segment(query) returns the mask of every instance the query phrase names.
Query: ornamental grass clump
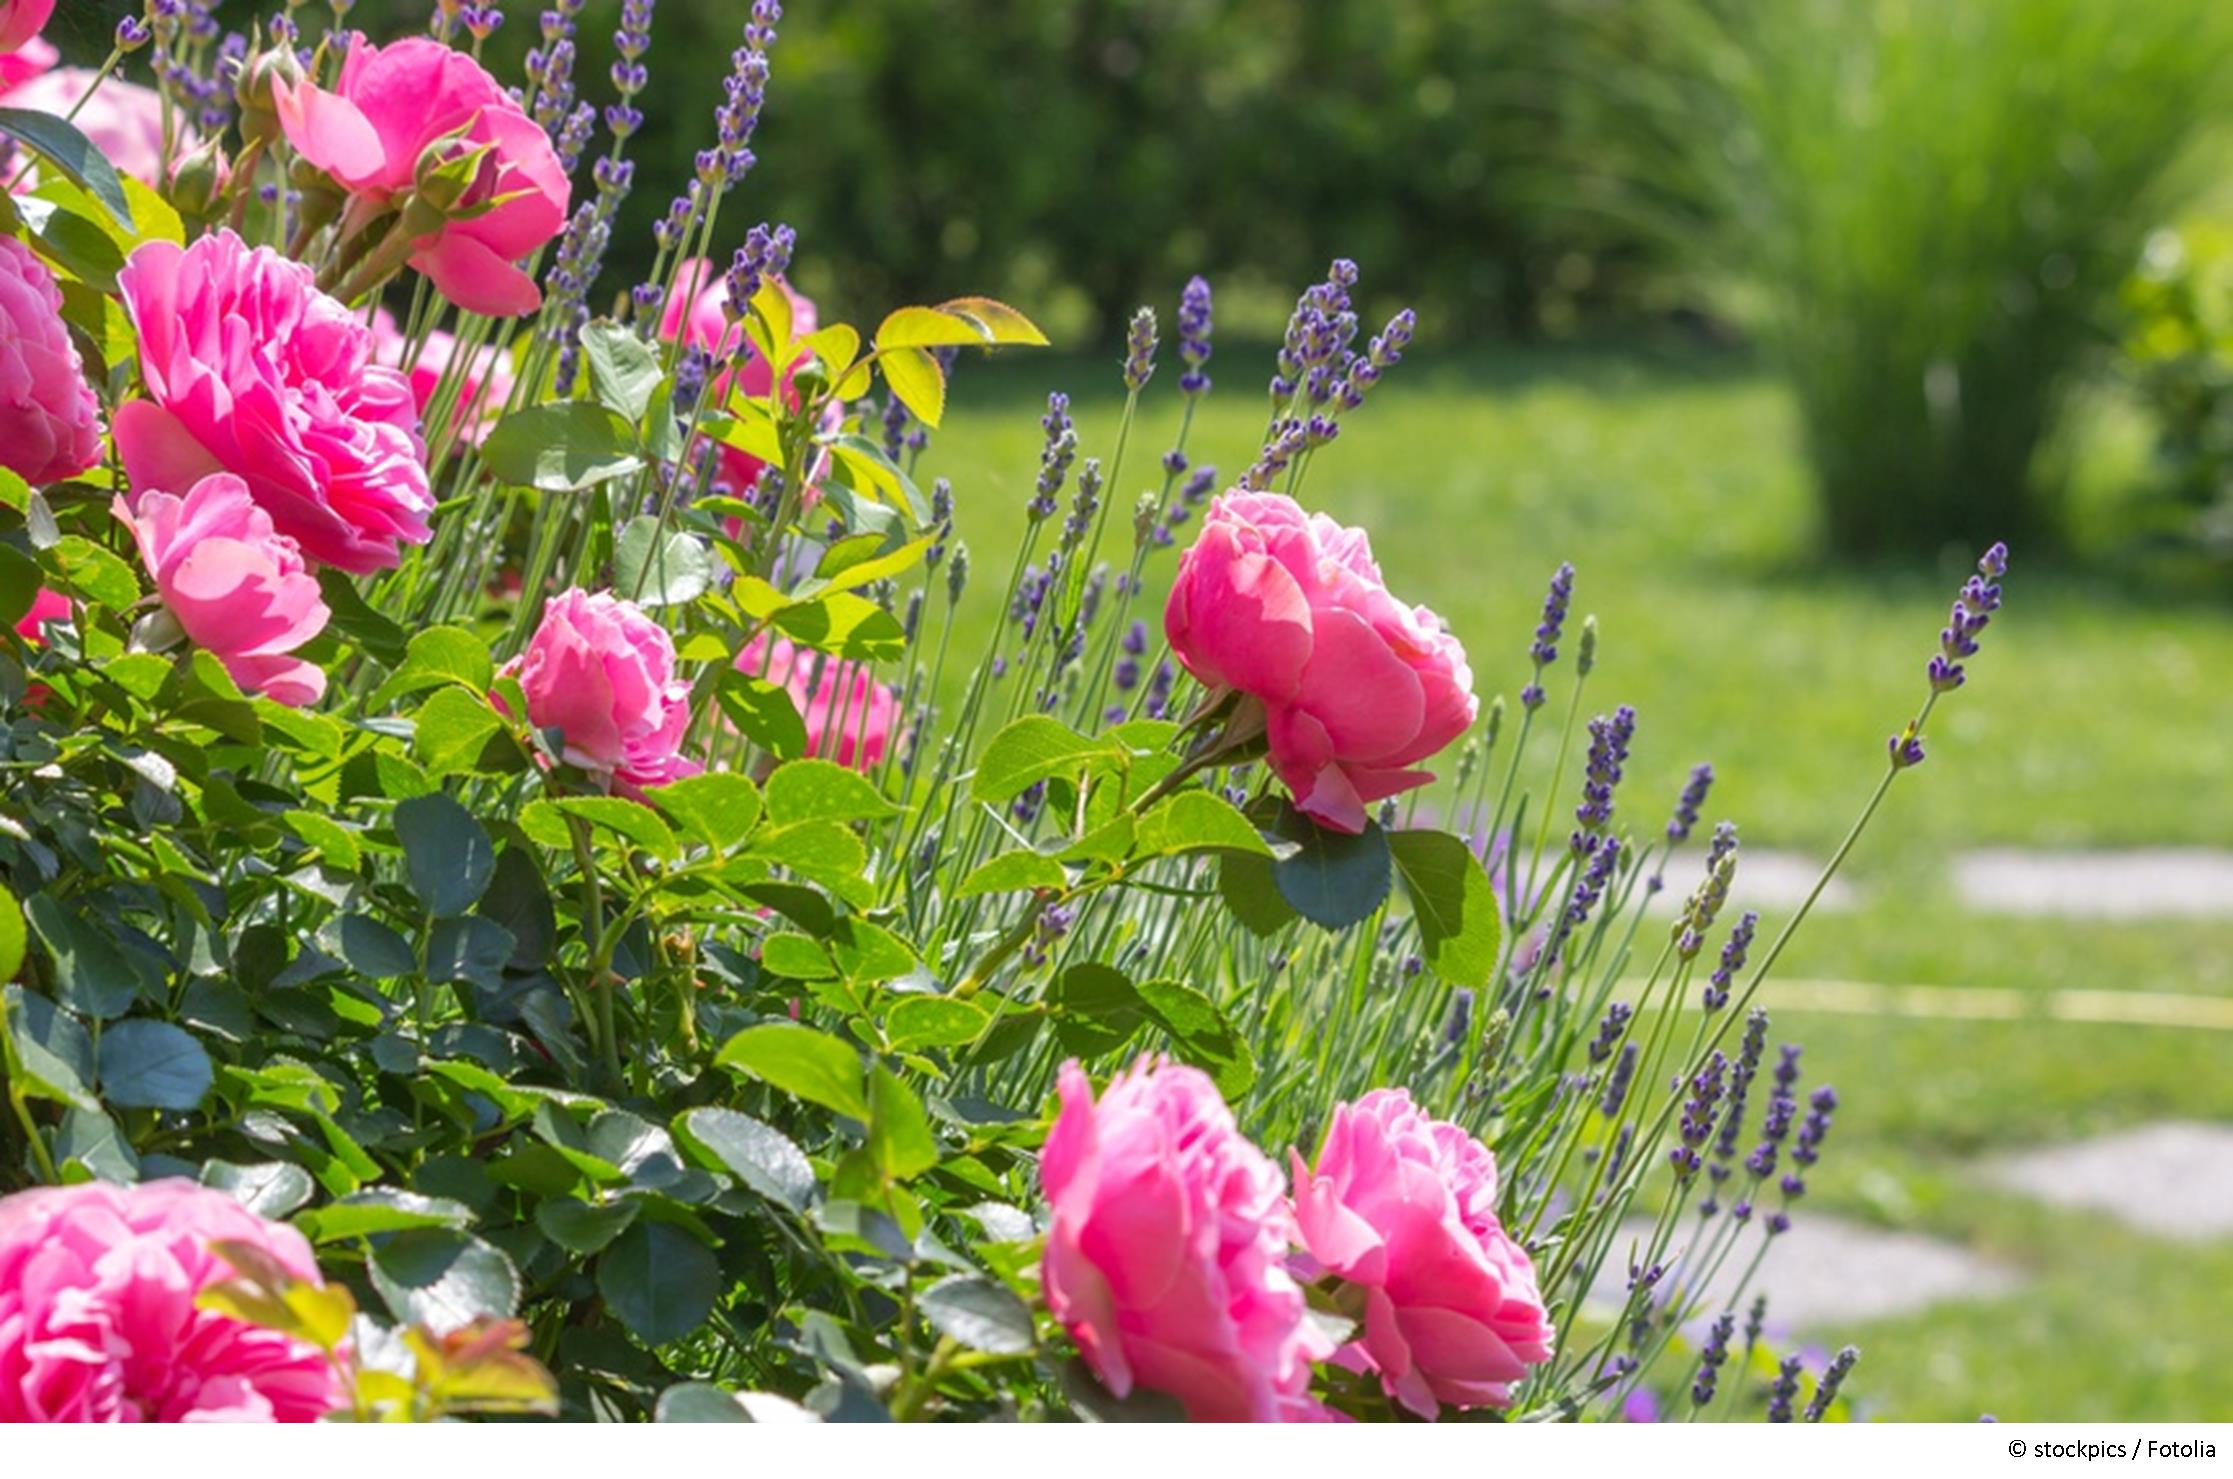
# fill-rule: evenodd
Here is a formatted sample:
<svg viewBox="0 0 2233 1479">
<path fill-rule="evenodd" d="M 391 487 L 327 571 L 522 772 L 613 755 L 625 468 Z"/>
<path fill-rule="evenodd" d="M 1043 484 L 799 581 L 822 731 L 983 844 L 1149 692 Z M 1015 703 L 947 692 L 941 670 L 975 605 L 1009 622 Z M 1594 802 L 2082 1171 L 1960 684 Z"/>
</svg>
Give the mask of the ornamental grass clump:
<svg viewBox="0 0 2233 1479">
<path fill-rule="evenodd" d="M 613 284 L 601 272 L 658 51 L 653 5 L 627 5 L 603 110 L 574 71 L 575 5 L 551 9 L 517 99 L 476 60 L 498 9 L 444 4 L 428 36 L 373 46 L 294 6 L 228 38 L 203 5 L 154 5 L 111 66 L 145 55 L 168 118 L 153 186 L 103 166 L 57 117 L 0 124 L 56 174 L 5 216 L 29 385 L 0 387 L 41 442 L 0 484 L 0 1414 L 49 1419 L 421 1420 L 480 1413 L 612 1418 L 1597 1418 L 1636 1410 L 1663 1370 L 1694 1402 L 1835 1415 L 1850 1362 L 1752 1387 L 1721 1361 L 1746 1283 L 1819 1173 L 1838 1098 L 1769 1046 L 1759 988 L 1808 910 L 1759 947 L 1729 822 L 1713 827 L 1704 880 L 1661 938 L 1643 907 L 1704 816 L 1713 771 L 1701 763 L 1668 814 L 1622 790 L 1650 718 L 1597 693 L 1618 673 L 1618 638 L 1583 614 L 1571 663 L 1560 650 L 1583 580 L 1561 564 L 1510 706 L 1478 692 L 1475 659 L 1503 639 L 1457 632 L 1384 578 L 1367 535 L 1313 506 L 1343 428 L 1402 361 L 1410 314 L 1360 342 L 1348 261 L 1304 292 L 1274 364 L 1263 439 L 1200 464 L 1191 411 L 1211 391 L 1212 291 L 1187 284 L 1168 353 L 1151 312 L 1133 319 L 1114 426 L 1051 395 L 1022 538 L 975 566 L 959 531 L 974 469 L 919 483 L 963 356 L 1045 342 L 1024 312 L 981 296 L 890 309 L 866 332 L 791 290 L 792 232 L 733 219 L 778 47 L 779 5 L 754 5 L 698 181 L 659 222 L 652 278 Z M 1909 769 L 2001 607 L 2006 552 L 1996 545 L 1960 596 L 1861 824 Z M 1172 447 L 1137 448 L 1142 402 L 1172 392 L 1189 408 Z M 977 651 L 954 640 L 967 601 L 1004 616 Z"/>
</svg>

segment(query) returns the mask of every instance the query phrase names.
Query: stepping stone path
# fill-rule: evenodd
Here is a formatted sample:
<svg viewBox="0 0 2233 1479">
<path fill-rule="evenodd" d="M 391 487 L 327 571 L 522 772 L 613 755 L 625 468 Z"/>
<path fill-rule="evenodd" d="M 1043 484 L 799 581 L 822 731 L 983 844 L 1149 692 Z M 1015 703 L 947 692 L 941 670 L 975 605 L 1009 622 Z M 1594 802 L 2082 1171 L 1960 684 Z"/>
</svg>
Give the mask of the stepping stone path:
<svg viewBox="0 0 2233 1479">
<path fill-rule="evenodd" d="M 1955 884 L 1963 899 L 1979 909 L 2002 913 L 2072 915 L 2103 918 L 2140 918 L 2165 915 L 2233 916 L 2233 851 L 2208 848 L 2157 848 L 2113 852 L 1988 849 L 1958 855 L 1952 865 Z"/>
<path fill-rule="evenodd" d="M 1911 1313 L 1950 1299 L 1991 1299 L 2020 1287 L 2020 1272 L 1975 1254 L 1959 1244 L 1914 1233 L 1884 1230 L 1801 1208 L 1746 1287 L 1740 1309 L 1760 1292 L 1769 1295 L 1769 1324 L 1780 1329 L 1824 1329 L 1833 1333 L 1845 1326 Z M 1749 1230 L 1712 1279 L 1702 1310 L 1718 1310 L 1735 1289 L 1763 1234 Z M 1625 1298 L 1626 1269 L 1612 1267 L 1626 1256 L 1626 1242 L 1618 1246 L 1592 1292 L 1601 1301 L 1616 1305 Z M 1681 1276 L 1679 1242 L 1672 1250 L 1670 1279 Z M 1631 1229 L 1639 1240 L 1650 1237 L 1649 1223 Z"/>
<path fill-rule="evenodd" d="M 2186 1240 L 2233 1238 L 2233 1126 L 2182 1122 L 2164 1122 L 2084 1142 L 2046 1147 L 1996 1160 L 1985 1169 L 1990 1181 L 2055 1206 L 2103 1212 L 2146 1232 Z"/>
<path fill-rule="evenodd" d="M 1880 1228 L 1801 1209 L 1756 1273 L 1740 1304 L 1765 1291 L 1773 1327 L 1835 1335 L 1852 1326 L 1915 1312 L 1943 1302 L 2001 1297 L 2022 1287 L 2023 1273 L 1944 1239 Z M 2163 1122 L 2082 1142 L 2043 1147 L 1993 1159 L 1982 1168 L 1988 1182 L 2052 1206 L 2105 1213 L 2149 1234 L 2191 1241 L 2233 1238 L 2233 1125 Z M 1748 1232 L 1734 1253 L 1723 1262 L 1701 1308 L 1719 1310 L 1758 1247 L 1759 1232 Z M 1616 1306 L 1625 1298 L 1627 1243 L 1623 1241 L 1592 1290 L 1598 1302 Z M 1680 1243 L 1670 1249 L 1670 1279 L 1680 1278 Z M 1638 1240 L 1649 1239 L 1649 1222 L 1627 1229 Z"/>
</svg>

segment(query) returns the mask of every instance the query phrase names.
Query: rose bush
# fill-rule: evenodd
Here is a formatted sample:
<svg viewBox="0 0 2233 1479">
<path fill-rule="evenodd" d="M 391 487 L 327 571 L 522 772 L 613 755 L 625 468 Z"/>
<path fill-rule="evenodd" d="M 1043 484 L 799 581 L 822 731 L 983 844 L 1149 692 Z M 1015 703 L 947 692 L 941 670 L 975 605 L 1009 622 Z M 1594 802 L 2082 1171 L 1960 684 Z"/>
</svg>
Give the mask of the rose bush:
<svg viewBox="0 0 2233 1479">
<path fill-rule="evenodd" d="M 1272 422 L 1229 489 L 1195 460 L 1214 334 L 1209 284 L 1186 286 L 1169 377 L 1153 312 L 1133 320 L 1109 455 L 1087 455 L 1067 395 L 1050 396 L 1004 583 L 971 574 L 968 499 L 1000 477 L 921 478 L 964 354 L 1046 342 L 1024 312 L 981 296 L 899 307 L 857 328 L 793 293 L 789 228 L 724 216 L 750 173 L 781 7 L 755 0 L 691 187 L 659 214 L 647 281 L 608 280 L 650 82 L 652 6 L 629 0 L 602 80 L 577 75 L 576 6 L 553 7 L 518 79 L 481 65 L 496 7 L 436 6 L 427 36 L 377 46 L 295 6 L 232 40 L 204 8 L 161 6 L 119 28 L 114 65 L 200 140 L 177 169 L 112 179 L 59 103 L 18 137 L 40 182 L 0 225 L 0 711 L 0 1417 L 420 1420 L 485 1413 L 672 1420 L 1067 1417 L 1262 1420 L 1604 1417 L 1689 1380 L 1693 1403 L 1832 1417 L 1850 1360 L 1740 1380 L 1683 1342 L 1734 1320 L 1714 1268 L 1756 1265 L 1805 1194 L 1838 1102 L 1767 1050 L 1750 912 L 1727 920 L 1739 849 L 1724 823 L 1648 977 L 1628 950 L 1662 869 L 1702 815 L 1710 767 L 1666 810 L 1638 805 L 1623 768 L 1652 732 L 1625 706 L 1589 721 L 1587 757 L 1542 759 L 1531 721 L 1558 667 L 1574 572 L 1554 577 L 1507 736 L 1455 633 L 1389 592 L 1365 537 L 1295 491 L 1403 355 L 1408 312 L 1361 342 L 1349 262 L 1302 293 L 1271 369 Z M 2004 549 L 1966 581 L 1875 794 L 1923 761 L 1924 731 L 2001 609 Z M 1633 1251 L 1631 1288 L 1605 1320 L 1576 1312 Z M 1181 428 L 1137 497 L 1147 416 Z M 1645 1032 L 1686 1002 L 1703 972 L 1695 1027 Z M 1160 645 L 1148 609 L 1178 549 Z"/>
</svg>

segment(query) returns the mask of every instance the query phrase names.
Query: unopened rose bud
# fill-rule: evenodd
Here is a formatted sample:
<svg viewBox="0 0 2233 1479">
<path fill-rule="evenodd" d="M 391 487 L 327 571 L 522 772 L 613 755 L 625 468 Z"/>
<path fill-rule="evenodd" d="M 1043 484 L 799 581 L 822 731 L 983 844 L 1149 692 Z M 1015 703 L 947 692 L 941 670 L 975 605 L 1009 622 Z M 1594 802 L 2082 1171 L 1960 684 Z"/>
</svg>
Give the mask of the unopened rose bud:
<svg viewBox="0 0 2233 1479">
<path fill-rule="evenodd" d="M 231 182 L 231 164 L 218 137 L 213 136 L 179 160 L 173 169 L 168 194 L 171 204 L 185 217 L 208 219 L 225 194 Z"/>
</svg>

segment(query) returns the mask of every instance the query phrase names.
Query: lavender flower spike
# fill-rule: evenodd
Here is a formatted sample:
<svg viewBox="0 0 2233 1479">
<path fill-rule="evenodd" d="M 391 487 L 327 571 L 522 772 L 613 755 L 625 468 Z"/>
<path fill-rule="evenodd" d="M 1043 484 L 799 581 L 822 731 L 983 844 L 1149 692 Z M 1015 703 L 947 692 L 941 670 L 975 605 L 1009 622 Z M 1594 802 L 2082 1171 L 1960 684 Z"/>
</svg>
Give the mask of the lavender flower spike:
<svg viewBox="0 0 2233 1479">
<path fill-rule="evenodd" d="M 1186 367 L 1179 380 L 1181 392 L 1188 396 L 1197 396 L 1210 390 L 1211 380 L 1203 368 L 1211 357 L 1213 317 L 1211 287 L 1204 278 L 1195 275 L 1187 284 L 1181 298 L 1177 323 L 1180 359 Z"/>
</svg>

